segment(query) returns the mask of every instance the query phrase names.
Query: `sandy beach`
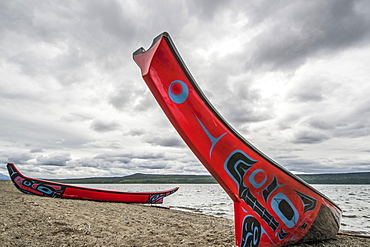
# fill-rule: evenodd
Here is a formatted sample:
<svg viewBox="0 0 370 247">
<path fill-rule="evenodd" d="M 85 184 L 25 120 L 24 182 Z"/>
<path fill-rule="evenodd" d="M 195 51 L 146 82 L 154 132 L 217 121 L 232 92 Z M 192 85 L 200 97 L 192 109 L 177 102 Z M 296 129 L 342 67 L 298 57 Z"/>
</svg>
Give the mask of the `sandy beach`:
<svg viewBox="0 0 370 247">
<path fill-rule="evenodd" d="M 0 181 L 0 246 L 198 246 L 235 246 L 233 220 L 184 212 L 152 206 L 133 204 L 97 202 L 93 201 L 58 199 L 28 195 L 18 191 L 10 181 Z M 370 239 L 343 235 L 338 235 L 333 239 L 319 243 L 293 245 L 297 246 L 327 246 L 346 247 L 351 246 L 370 247 Z"/>
</svg>

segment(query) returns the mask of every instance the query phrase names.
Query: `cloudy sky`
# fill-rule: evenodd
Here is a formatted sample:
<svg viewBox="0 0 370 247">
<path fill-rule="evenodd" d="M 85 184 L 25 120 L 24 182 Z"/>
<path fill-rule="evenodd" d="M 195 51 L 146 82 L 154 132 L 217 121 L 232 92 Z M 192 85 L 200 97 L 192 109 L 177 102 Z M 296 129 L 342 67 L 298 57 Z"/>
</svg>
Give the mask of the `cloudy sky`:
<svg viewBox="0 0 370 247">
<path fill-rule="evenodd" d="M 146 1 L 110 1 L 92 0 L 70 1 L 14 1 L 0 0 L 0 164 L 0 173 L 7 174 L 5 164 L 12 161 L 28 176 L 40 178 L 62 178 L 104 176 L 122 176 L 139 172 L 151 174 L 208 174 L 172 127 L 142 80 L 139 69 L 132 59 L 132 53 L 140 47 L 149 48 L 153 38 L 164 31 L 169 32 L 188 67 L 208 98 L 230 124 L 262 151 L 289 170 L 296 173 L 322 173 L 370 171 L 370 2 L 342 0 L 312 1 L 202 1 L 198 0 L 156 1 L 155 5 Z"/>
</svg>

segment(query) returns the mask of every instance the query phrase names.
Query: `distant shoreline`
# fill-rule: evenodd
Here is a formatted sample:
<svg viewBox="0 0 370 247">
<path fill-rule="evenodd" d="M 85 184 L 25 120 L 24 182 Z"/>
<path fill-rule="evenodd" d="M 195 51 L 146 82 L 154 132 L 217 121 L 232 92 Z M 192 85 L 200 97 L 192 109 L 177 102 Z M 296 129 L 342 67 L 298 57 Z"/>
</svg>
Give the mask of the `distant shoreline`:
<svg viewBox="0 0 370 247">
<path fill-rule="evenodd" d="M 217 184 L 216 180 L 211 175 L 164 175 L 142 174 L 138 173 L 132 175 L 120 177 L 95 177 L 89 178 L 67 179 L 56 179 L 48 180 L 62 183 L 83 184 Z M 359 173 L 350 173 L 328 174 L 299 174 L 298 177 L 310 184 L 370 184 L 370 172 L 363 172 Z"/>
</svg>

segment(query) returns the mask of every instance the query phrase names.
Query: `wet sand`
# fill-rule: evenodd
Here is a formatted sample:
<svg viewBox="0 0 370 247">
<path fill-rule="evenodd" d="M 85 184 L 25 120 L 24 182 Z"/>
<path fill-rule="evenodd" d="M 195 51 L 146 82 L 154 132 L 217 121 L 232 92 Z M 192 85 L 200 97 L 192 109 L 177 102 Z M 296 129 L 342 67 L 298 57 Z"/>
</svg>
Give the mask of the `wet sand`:
<svg viewBox="0 0 370 247">
<path fill-rule="evenodd" d="M 10 181 L 0 181 L 0 246 L 198 246 L 235 246 L 233 220 L 184 212 L 152 206 L 148 206 L 136 204 L 112 203 L 77 200 L 58 199 L 28 195 L 18 191 Z M 333 239 L 319 243 L 294 245 L 304 247 L 311 246 L 315 247 L 328 246 L 344 247 L 353 246 L 366 247 L 370 246 L 370 238 L 364 238 L 342 235 L 338 235 Z"/>
</svg>

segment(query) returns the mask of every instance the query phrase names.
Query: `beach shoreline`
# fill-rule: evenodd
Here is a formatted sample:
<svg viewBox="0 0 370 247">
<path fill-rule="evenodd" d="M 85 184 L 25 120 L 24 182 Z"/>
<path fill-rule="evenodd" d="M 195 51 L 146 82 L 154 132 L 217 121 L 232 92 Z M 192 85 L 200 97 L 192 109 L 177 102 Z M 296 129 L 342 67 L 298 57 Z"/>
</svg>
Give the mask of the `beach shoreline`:
<svg viewBox="0 0 370 247">
<path fill-rule="evenodd" d="M 0 246 L 235 246 L 233 221 L 228 219 L 174 210 L 153 206 L 134 204 L 97 202 L 93 201 L 60 199 L 28 195 L 17 190 L 11 181 L 0 181 Z M 301 247 L 340 246 L 370 246 L 370 239 L 344 235 L 338 235 L 333 239 L 318 243 L 293 245 Z"/>
</svg>

